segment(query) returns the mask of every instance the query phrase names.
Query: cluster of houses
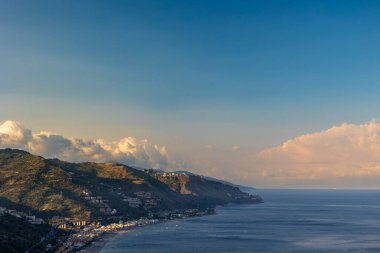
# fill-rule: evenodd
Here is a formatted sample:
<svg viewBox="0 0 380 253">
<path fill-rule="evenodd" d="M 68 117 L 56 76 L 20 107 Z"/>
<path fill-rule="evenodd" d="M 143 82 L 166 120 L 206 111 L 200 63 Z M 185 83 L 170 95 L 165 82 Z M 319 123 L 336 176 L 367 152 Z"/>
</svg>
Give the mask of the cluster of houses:
<svg viewBox="0 0 380 253">
<path fill-rule="evenodd" d="M 142 218 L 137 220 L 132 220 L 124 222 L 125 221 L 119 221 L 119 223 L 114 223 L 103 226 L 99 226 L 101 225 L 96 223 L 91 223 L 86 225 L 81 228 L 77 228 L 75 233 L 70 234 L 70 235 L 64 243 L 59 249 L 56 253 L 64 253 L 76 251 L 91 243 L 96 239 L 106 232 L 118 231 L 119 230 L 132 228 L 136 226 L 142 226 L 155 223 L 159 221 L 155 219 Z"/>
<path fill-rule="evenodd" d="M 186 173 L 182 172 L 158 172 L 152 169 L 146 169 L 145 172 L 151 175 L 157 179 L 162 182 L 167 183 L 172 190 L 176 191 L 180 189 L 180 178 L 183 176 L 188 176 Z M 190 194 L 191 192 L 184 189 L 186 191 L 184 192 L 181 191 L 182 194 Z"/>
<path fill-rule="evenodd" d="M 184 173 L 170 172 L 157 173 L 157 171 L 150 169 L 148 169 L 144 171 L 149 174 L 153 175 L 152 174 L 158 179 L 162 181 L 163 180 L 168 180 L 177 181 L 179 176 L 180 175 L 184 175 Z"/>
<path fill-rule="evenodd" d="M 117 213 L 117 209 L 111 208 L 109 204 L 109 201 L 101 196 L 93 196 L 93 194 L 88 190 L 83 190 L 83 193 L 82 191 L 85 200 L 89 202 L 93 205 L 95 205 L 98 209 L 99 207 L 99 212 L 106 215 L 113 215 Z"/>
<path fill-rule="evenodd" d="M 26 213 L 18 211 L 5 208 L 0 206 L 0 216 L 4 216 L 4 214 L 8 214 L 13 216 L 17 218 L 24 219 L 30 223 L 33 224 L 43 224 L 44 222 L 44 220 L 33 215 L 27 215 Z"/>
<path fill-rule="evenodd" d="M 123 197 L 122 201 L 127 202 L 129 207 L 135 208 L 139 208 L 142 204 L 142 202 L 139 198 L 126 196 L 123 196 Z"/>
<path fill-rule="evenodd" d="M 135 192 L 134 194 L 136 197 L 144 202 L 143 206 L 144 210 L 149 210 L 157 206 L 157 201 L 159 201 L 159 198 L 153 195 L 151 192 L 139 191 L 140 192 Z"/>
<path fill-rule="evenodd" d="M 65 217 L 58 216 L 54 216 L 50 219 L 49 220 L 49 224 L 63 230 L 67 230 L 75 228 L 79 228 L 84 226 L 89 225 L 91 221 L 81 219 Z M 94 222 L 91 222 L 92 223 L 95 225 L 99 225 L 100 227 L 100 222 Z"/>
<path fill-rule="evenodd" d="M 158 175 L 162 176 L 161 177 L 174 179 L 178 177 L 178 173 L 172 172 L 165 172 Z"/>
<path fill-rule="evenodd" d="M 156 206 L 157 206 L 157 201 L 159 201 L 159 198 L 155 196 L 150 192 L 143 191 L 139 191 L 134 193 L 134 196 L 129 196 L 123 193 L 117 194 L 120 195 L 122 201 L 127 203 L 129 207 L 136 208 L 144 207 L 144 210 L 149 210 Z"/>
<path fill-rule="evenodd" d="M 159 200 L 158 196 L 154 196 L 151 192 L 141 191 L 136 192 L 131 196 L 129 196 L 124 193 L 120 191 L 116 193 L 120 196 L 121 201 L 125 202 L 129 207 L 136 208 L 141 208 L 141 207 L 145 210 L 150 210 L 155 207 L 156 207 Z M 100 213 L 107 215 L 114 215 L 117 213 L 117 209 L 112 208 L 109 203 L 109 200 L 105 199 L 104 197 L 99 195 L 95 196 L 91 191 L 86 189 L 82 191 L 82 195 L 85 200 L 98 208 Z M 117 189 L 121 190 L 120 188 Z"/>
<path fill-rule="evenodd" d="M 60 253 L 65 253 L 77 251 L 81 249 L 85 246 L 91 243 L 98 238 L 105 232 L 115 231 L 132 228 L 138 226 L 143 226 L 156 223 L 167 220 L 199 215 L 210 214 L 210 210 L 206 211 L 201 211 L 197 209 L 186 209 L 188 210 L 167 211 L 152 213 L 146 218 L 142 218 L 135 220 L 124 221 L 120 220 L 119 222 L 106 225 L 101 225 L 100 220 L 84 220 L 73 218 L 55 216 L 48 220 L 48 223 L 58 228 L 58 229 L 67 231 L 68 235 L 62 242 L 61 246 L 57 252 Z M 32 224 L 40 224 L 44 223 L 44 220 L 15 210 L 10 210 L 0 206 L 0 216 L 7 214 L 20 218 L 23 218 Z M 130 198 L 139 200 L 140 205 L 144 202 L 154 199 L 154 196 L 148 192 L 141 191 L 135 193 L 136 198 L 128 197 Z M 88 200 L 103 200 L 97 197 L 99 196 L 94 197 L 91 195 L 85 197 L 92 197 Z M 99 204 L 102 202 L 96 202 L 93 204 Z"/>
</svg>

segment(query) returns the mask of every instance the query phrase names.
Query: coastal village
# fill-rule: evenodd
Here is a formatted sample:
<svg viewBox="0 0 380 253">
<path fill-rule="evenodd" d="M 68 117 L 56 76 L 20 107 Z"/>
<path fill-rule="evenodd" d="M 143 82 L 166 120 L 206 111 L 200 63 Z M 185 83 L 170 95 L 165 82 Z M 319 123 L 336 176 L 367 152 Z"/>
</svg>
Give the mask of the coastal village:
<svg viewBox="0 0 380 253">
<path fill-rule="evenodd" d="M 52 252 L 75 252 L 88 250 L 102 242 L 101 238 L 107 238 L 117 231 L 127 231 L 135 227 L 144 226 L 176 219 L 214 214 L 216 206 L 231 203 L 249 204 L 262 202 L 260 196 L 242 192 L 237 186 L 230 185 L 200 176 L 184 172 L 167 172 L 149 169 L 139 170 L 119 164 L 105 163 L 82 163 L 78 164 L 61 161 L 57 159 L 45 159 L 20 150 L 5 149 L 0 151 L 0 162 L 5 169 L 0 170 L 2 181 L 0 185 L 0 219 L 8 224 L 9 232 L 5 229 L 2 237 L 4 242 L 13 237 L 12 249 L 19 248 L 29 253 Z M 16 234 L 25 237 L 21 232 L 24 228 L 30 231 L 36 231 L 34 237 L 29 237 L 22 245 L 20 240 L 12 236 Z M 18 224 L 13 231 L 11 221 Z"/>
<path fill-rule="evenodd" d="M 86 248 L 93 242 L 100 238 L 103 234 L 113 232 L 131 229 L 135 227 L 139 227 L 166 221 L 188 217 L 214 214 L 215 210 L 211 208 L 201 210 L 197 209 L 191 209 L 168 211 L 155 212 L 148 213 L 148 217 L 142 217 L 138 219 L 127 219 L 112 223 L 105 224 L 101 219 L 87 219 L 89 220 L 68 217 L 54 216 L 49 219 L 44 219 L 15 210 L 0 207 L 0 216 L 8 214 L 20 219 L 24 219 L 30 223 L 37 225 L 47 223 L 52 226 L 52 232 L 50 236 L 55 236 L 59 248 L 53 252 L 62 253 L 76 252 Z M 136 208 L 143 207 L 146 211 L 157 204 L 157 203 L 151 192 L 139 191 L 132 196 L 121 195 L 122 200 L 131 207 Z M 89 190 L 83 190 L 83 198 L 98 208 L 101 213 L 111 216 L 116 214 L 117 210 L 111 207 L 108 203 L 109 201 L 101 196 L 93 196 Z M 46 244 L 46 251 L 50 252 L 53 247 L 51 244 Z M 47 238 L 43 238 L 39 244 L 43 243 Z M 32 248 L 28 253 L 33 252 Z"/>
<path fill-rule="evenodd" d="M 17 218 L 24 219 L 30 223 L 30 224 L 39 225 L 45 223 L 44 220 L 33 215 L 29 215 L 24 212 L 19 211 L 11 209 L 8 209 L 4 207 L 0 206 L 0 216 L 5 216 L 3 215 L 8 214 L 12 216 Z"/>
<path fill-rule="evenodd" d="M 85 220 L 54 216 L 49 221 L 50 224 L 61 230 L 67 231 L 69 235 L 66 240 L 61 242 L 62 245 L 57 252 L 71 252 L 76 251 L 86 246 L 98 238 L 103 234 L 107 232 L 111 232 L 133 228 L 137 226 L 142 226 L 179 218 L 194 216 L 198 216 L 215 213 L 213 209 L 200 210 L 196 209 L 189 209 L 185 210 L 178 210 L 170 212 L 164 212 L 148 213 L 148 217 L 144 217 L 132 220 L 120 220 L 116 223 L 111 223 L 103 226 L 100 220 Z M 146 210 L 148 210 L 158 204 L 157 203 L 152 193 L 143 191 L 134 192 L 134 196 L 128 196 L 124 194 L 119 194 L 123 201 L 129 206 L 133 208 L 138 208 L 142 207 Z M 102 214 L 111 216 L 116 214 L 117 210 L 113 208 L 109 205 L 109 201 L 102 196 L 95 196 L 88 190 L 83 190 L 83 198 L 97 207 Z"/>
<path fill-rule="evenodd" d="M 86 222 L 86 224 L 75 222 L 68 220 L 66 221 L 64 230 L 70 232 L 70 234 L 62 245 L 56 253 L 63 253 L 74 252 L 84 248 L 89 245 L 96 240 L 105 233 L 113 232 L 132 229 L 132 228 L 144 226 L 181 218 L 206 215 L 215 214 L 215 210 L 213 209 L 200 210 L 196 209 L 188 209 L 186 210 L 180 210 L 172 212 L 161 212 L 157 214 L 151 214 L 151 217 L 154 216 L 155 218 L 148 218 L 146 217 L 134 220 L 123 221 L 121 220 L 117 223 L 113 223 L 106 225 L 102 225 L 98 222 Z"/>
</svg>

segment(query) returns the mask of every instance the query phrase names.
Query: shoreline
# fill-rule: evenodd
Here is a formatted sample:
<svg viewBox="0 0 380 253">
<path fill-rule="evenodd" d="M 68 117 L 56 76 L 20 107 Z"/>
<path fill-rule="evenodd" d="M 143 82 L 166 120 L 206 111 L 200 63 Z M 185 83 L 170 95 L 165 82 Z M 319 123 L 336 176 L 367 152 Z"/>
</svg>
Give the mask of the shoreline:
<svg viewBox="0 0 380 253">
<path fill-rule="evenodd" d="M 107 231 L 97 236 L 94 240 L 87 244 L 79 250 L 79 252 L 86 253 L 98 253 L 102 251 L 102 250 L 107 244 L 109 242 L 118 235 L 128 233 L 128 231 L 140 228 L 138 227 L 143 227 L 156 224 L 169 222 L 171 221 L 185 219 L 193 217 L 199 217 L 211 215 L 216 215 L 218 209 L 225 205 L 219 205 L 212 208 L 208 208 L 205 210 L 201 211 L 198 209 L 188 209 L 187 211 L 191 210 L 191 212 L 186 214 L 180 214 L 179 216 L 177 212 L 169 213 L 170 218 L 148 220 L 147 218 L 141 223 L 134 224 L 129 226 L 120 227 L 110 231 Z M 140 220 L 133 221 L 138 222 L 143 218 L 140 218 Z"/>
<path fill-rule="evenodd" d="M 99 253 L 105 246 L 105 245 L 115 237 L 120 234 L 124 234 L 124 230 L 119 230 L 121 231 L 106 232 L 98 238 L 95 240 L 89 245 L 80 251 L 80 252 L 87 253 Z"/>
<path fill-rule="evenodd" d="M 88 245 L 87 245 L 82 249 L 78 252 L 87 253 L 99 253 L 106 245 L 109 242 L 118 235 L 120 234 L 124 234 L 131 230 L 138 229 L 138 228 L 157 224 L 164 223 L 176 220 L 184 219 L 193 217 L 198 216 L 198 217 L 210 215 L 215 215 L 217 207 L 216 207 L 212 209 L 214 212 L 212 213 L 200 215 L 189 216 L 180 218 L 170 219 L 164 219 L 157 222 L 145 224 L 146 225 L 140 225 L 127 228 L 123 228 L 119 230 L 104 233 L 98 237 Z"/>
</svg>

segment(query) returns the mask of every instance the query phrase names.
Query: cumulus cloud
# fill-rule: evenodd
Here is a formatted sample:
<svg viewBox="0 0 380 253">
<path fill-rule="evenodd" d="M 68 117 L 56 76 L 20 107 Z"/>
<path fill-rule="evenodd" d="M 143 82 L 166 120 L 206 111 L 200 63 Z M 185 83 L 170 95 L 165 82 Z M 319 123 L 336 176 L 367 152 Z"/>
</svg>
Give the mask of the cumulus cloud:
<svg viewBox="0 0 380 253">
<path fill-rule="evenodd" d="M 251 148 L 246 148 L 235 146 L 220 148 L 211 145 L 191 151 L 191 158 L 174 155 L 163 146 L 154 144 L 149 141 L 128 137 L 113 141 L 107 141 L 103 139 L 89 140 L 67 137 L 58 134 L 47 132 L 33 132 L 16 121 L 6 121 L 0 125 L 0 148 L 16 148 L 23 149 L 35 154 L 50 158 L 58 158 L 69 161 L 76 162 L 88 161 L 103 162 L 113 161 L 135 166 L 157 168 L 169 170 L 189 169 L 197 173 L 251 185 L 261 186 L 286 187 L 304 186 L 309 187 L 334 186 L 380 187 L 380 122 L 373 121 L 363 124 L 350 124 L 346 123 L 318 132 L 298 136 L 275 147 L 262 150 L 258 152 Z"/>
<path fill-rule="evenodd" d="M 0 145 L 5 146 L 3 145 L 8 145 L 12 147 L 22 147 L 26 145 L 32 138 L 32 134 L 30 130 L 29 129 L 25 129 L 20 123 L 12 121 L 7 121 L 1 125 L 0 126 Z"/>
<path fill-rule="evenodd" d="M 326 130 L 314 133 L 302 135 L 287 141 L 278 146 L 261 151 L 257 155 L 258 162 L 261 177 L 280 181 L 293 180 L 337 181 L 349 178 L 369 178 L 380 177 L 380 123 L 376 121 L 372 121 L 367 123 L 359 125 L 346 123 L 332 127 Z"/>
<path fill-rule="evenodd" d="M 184 163 L 168 153 L 165 147 L 153 144 L 147 140 L 141 140 L 131 137 L 124 138 L 116 141 L 109 142 L 103 139 L 93 140 L 87 140 L 76 138 L 67 137 L 57 134 L 46 132 L 34 133 L 19 122 L 7 120 L 0 125 L 0 148 L 17 148 L 25 150 L 35 154 L 50 158 L 59 158 L 67 161 L 78 162 L 88 161 L 101 162 L 113 161 L 141 167 L 167 169 L 184 169 L 190 166 L 189 162 Z"/>
</svg>

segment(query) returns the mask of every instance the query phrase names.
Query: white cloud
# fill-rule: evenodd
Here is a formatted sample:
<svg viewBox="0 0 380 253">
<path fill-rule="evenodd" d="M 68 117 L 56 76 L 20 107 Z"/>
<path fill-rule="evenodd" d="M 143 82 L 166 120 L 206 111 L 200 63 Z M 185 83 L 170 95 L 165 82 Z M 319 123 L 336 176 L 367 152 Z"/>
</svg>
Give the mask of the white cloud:
<svg viewBox="0 0 380 253">
<path fill-rule="evenodd" d="M 46 132 L 34 133 L 29 129 L 25 128 L 21 123 L 8 120 L 0 125 L 0 148 L 17 148 L 27 150 L 34 154 L 40 155 L 49 158 L 57 158 L 69 161 L 76 162 L 90 161 L 101 162 L 113 161 L 143 167 L 149 167 L 165 169 L 184 169 L 190 166 L 189 162 L 184 163 L 180 160 L 176 159 L 174 155 L 169 155 L 165 147 L 153 144 L 147 140 L 141 140 L 131 137 L 124 138 L 113 142 L 108 142 L 102 139 L 94 140 L 87 140 L 61 136 L 63 135 Z"/>
<path fill-rule="evenodd" d="M 34 133 L 18 122 L 7 121 L 0 125 L 0 148 L 10 147 L 23 149 L 35 154 L 51 158 L 57 157 L 64 160 L 76 162 L 89 161 L 101 162 L 112 161 L 143 167 L 150 167 L 170 170 L 183 169 L 190 169 L 194 172 L 202 174 L 258 186 L 285 187 L 303 186 L 308 187 L 336 187 L 340 186 L 373 187 L 380 187 L 380 122 L 372 121 L 359 125 L 346 123 L 318 132 L 298 136 L 275 147 L 256 152 L 253 148 L 245 148 L 237 146 L 231 146 L 220 148 L 210 145 L 189 151 L 191 159 L 170 153 L 164 146 L 156 145 L 147 140 L 142 140 L 131 137 L 124 138 L 114 141 L 108 141 L 101 139 L 89 140 L 67 137 L 57 134 L 46 132 Z"/>
<path fill-rule="evenodd" d="M 12 121 L 7 121 L 0 125 L 0 145 L 5 146 L 7 145 L 11 147 L 21 147 L 27 144 L 32 138 L 32 134 L 30 130 L 29 129 L 25 129 L 20 123 Z"/>
<path fill-rule="evenodd" d="M 380 122 L 372 121 L 365 124 L 358 125 L 345 123 L 320 132 L 302 135 L 287 141 L 276 147 L 264 150 L 258 153 L 257 158 L 259 159 L 260 173 L 263 178 L 271 179 L 279 181 L 313 180 L 318 181 L 343 181 L 348 178 L 352 178 L 361 179 L 375 177 L 380 178 Z"/>
</svg>

